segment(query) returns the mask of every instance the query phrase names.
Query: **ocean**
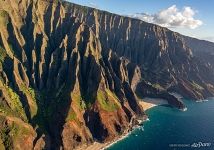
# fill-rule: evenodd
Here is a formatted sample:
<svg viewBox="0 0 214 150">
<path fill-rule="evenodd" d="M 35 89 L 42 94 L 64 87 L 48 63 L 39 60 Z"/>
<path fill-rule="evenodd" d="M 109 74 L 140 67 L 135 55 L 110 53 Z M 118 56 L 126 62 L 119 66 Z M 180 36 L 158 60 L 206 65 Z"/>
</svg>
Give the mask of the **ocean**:
<svg viewBox="0 0 214 150">
<path fill-rule="evenodd" d="M 163 105 L 157 106 L 146 111 L 146 112 L 149 117 L 149 121 L 146 122 L 141 126 L 132 131 L 132 133 L 128 135 L 128 137 L 118 142 L 112 146 L 107 149 L 110 150 L 194 150 L 192 149 L 201 150 L 214 150 L 214 100 L 210 100 L 202 102 L 196 102 L 189 100 L 184 100 L 187 107 L 187 111 L 181 111 L 175 108 L 170 107 L 167 105 Z"/>
</svg>

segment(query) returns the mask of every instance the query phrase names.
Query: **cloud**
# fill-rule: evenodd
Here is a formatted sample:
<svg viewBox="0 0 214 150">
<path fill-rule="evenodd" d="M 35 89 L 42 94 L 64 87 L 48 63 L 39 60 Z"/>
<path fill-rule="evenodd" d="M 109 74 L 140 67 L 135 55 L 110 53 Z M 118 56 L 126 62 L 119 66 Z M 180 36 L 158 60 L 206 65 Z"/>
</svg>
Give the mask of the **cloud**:
<svg viewBox="0 0 214 150">
<path fill-rule="evenodd" d="M 185 7 L 180 11 L 176 6 L 177 5 L 172 5 L 172 6 L 166 9 L 162 10 L 157 13 L 153 14 L 142 13 L 138 13 L 131 15 L 128 16 L 130 17 L 137 18 L 147 22 L 154 23 L 162 26 L 171 28 L 178 27 L 183 27 L 187 28 L 194 29 L 202 25 L 203 23 L 202 21 L 194 18 L 195 15 L 197 11 L 193 10 L 192 8 L 187 6 Z"/>
</svg>

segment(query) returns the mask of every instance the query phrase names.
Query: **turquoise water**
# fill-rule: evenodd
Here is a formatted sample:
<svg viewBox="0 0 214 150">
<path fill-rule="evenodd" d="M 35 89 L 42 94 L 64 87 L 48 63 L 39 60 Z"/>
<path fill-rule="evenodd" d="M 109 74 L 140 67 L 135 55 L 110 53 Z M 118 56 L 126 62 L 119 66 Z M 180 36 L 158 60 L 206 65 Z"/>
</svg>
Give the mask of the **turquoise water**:
<svg viewBox="0 0 214 150">
<path fill-rule="evenodd" d="M 186 150 L 193 149 L 214 150 L 214 100 L 210 100 L 205 102 L 198 103 L 184 100 L 185 103 L 188 109 L 184 112 L 167 106 L 158 106 L 151 109 L 147 111 L 150 121 L 145 122 L 142 128 L 135 129 L 128 137 L 117 143 L 107 150 Z"/>
</svg>

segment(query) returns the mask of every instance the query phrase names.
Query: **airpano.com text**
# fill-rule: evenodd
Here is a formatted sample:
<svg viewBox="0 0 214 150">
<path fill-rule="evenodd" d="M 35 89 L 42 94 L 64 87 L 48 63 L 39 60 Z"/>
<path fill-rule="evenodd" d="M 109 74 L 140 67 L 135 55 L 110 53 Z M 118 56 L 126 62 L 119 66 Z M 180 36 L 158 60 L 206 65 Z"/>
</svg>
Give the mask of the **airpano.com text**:
<svg viewBox="0 0 214 150">
<path fill-rule="evenodd" d="M 174 148 L 188 148 L 186 147 L 191 148 L 200 148 L 205 147 L 203 148 L 207 147 L 211 147 L 212 145 L 212 143 L 208 142 L 195 142 L 191 144 L 184 144 L 186 143 L 180 144 L 169 144 L 169 147 Z"/>
</svg>

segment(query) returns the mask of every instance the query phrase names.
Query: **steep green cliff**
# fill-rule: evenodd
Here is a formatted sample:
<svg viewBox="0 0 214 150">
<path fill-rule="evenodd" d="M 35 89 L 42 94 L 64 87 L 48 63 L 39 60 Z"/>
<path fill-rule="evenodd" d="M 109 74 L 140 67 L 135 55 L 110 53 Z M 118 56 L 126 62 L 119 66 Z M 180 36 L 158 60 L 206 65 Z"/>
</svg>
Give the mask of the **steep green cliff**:
<svg viewBox="0 0 214 150">
<path fill-rule="evenodd" d="M 139 99 L 148 96 L 166 99 L 173 107 L 184 108 L 184 103 L 169 93 L 176 92 L 186 97 L 197 100 L 213 96 L 214 88 L 213 69 L 193 54 L 192 50 L 186 43 L 182 36 L 167 29 L 135 19 L 125 17 L 94 9 L 56 0 L 0 0 L 0 123 L 0 148 L 11 149 L 73 149 L 85 144 L 90 144 L 95 141 L 102 142 L 109 141 L 120 135 L 139 119 L 146 117 L 143 109 L 139 104 Z"/>
</svg>

